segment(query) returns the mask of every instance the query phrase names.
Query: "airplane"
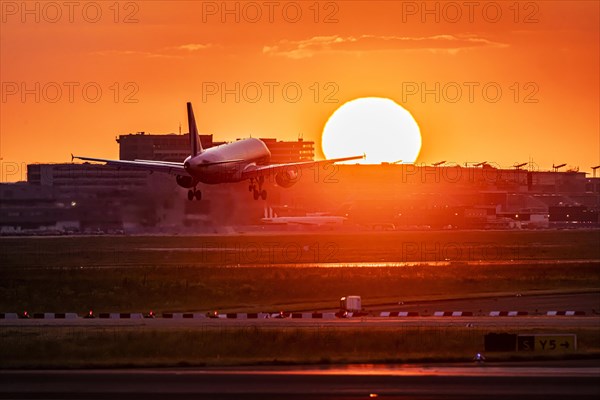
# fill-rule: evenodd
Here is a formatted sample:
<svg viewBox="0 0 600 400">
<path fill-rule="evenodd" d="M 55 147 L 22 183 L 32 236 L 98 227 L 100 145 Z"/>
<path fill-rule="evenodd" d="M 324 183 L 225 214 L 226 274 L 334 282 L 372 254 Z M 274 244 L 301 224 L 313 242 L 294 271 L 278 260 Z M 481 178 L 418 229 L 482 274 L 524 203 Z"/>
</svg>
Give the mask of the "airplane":
<svg viewBox="0 0 600 400">
<path fill-rule="evenodd" d="M 293 224 L 311 226 L 337 225 L 341 225 L 348 219 L 345 217 L 329 215 L 325 213 L 308 213 L 304 216 L 285 216 L 281 217 L 276 214 L 271 207 L 267 208 L 265 205 L 264 212 L 264 216 L 261 220 L 264 224 L 279 225 L 291 225 Z"/>
<path fill-rule="evenodd" d="M 310 161 L 279 164 L 268 164 L 271 154 L 264 142 L 255 138 L 249 138 L 205 149 L 201 145 L 191 102 L 187 102 L 187 113 L 191 153 L 183 162 L 176 162 L 149 160 L 117 160 L 71 155 L 72 160 L 77 159 L 85 161 L 102 162 L 109 166 L 135 168 L 152 172 L 160 172 L 175 175 L 177 184 L 182 187 L 188 189 L 188 200 L 201 200 L 201 191 L 197 189 L 198 183 L 209 184 L 233 183 L 249 180 L 249 191 L 253 193 L 254 200 L 262 199 L 266 201 L 267 193 L 263 186 L 266 177 L 270 175 L 275 177 L 275 183 L 284 188 L 289 188 L 299 179 L 299 170 L 320 164 L 362 159 L 364 155 L 317 161 Z"/>
</svg>

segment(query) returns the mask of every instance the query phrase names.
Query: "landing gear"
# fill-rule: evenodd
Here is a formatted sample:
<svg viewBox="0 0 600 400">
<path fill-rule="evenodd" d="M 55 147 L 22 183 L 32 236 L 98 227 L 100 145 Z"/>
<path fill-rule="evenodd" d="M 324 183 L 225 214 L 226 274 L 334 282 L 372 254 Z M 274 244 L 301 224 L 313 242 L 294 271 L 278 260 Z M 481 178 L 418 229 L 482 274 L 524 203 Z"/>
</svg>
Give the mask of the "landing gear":
<svg viewBox="0 0 600 400">
<path fill-rule="evenodd" d="M 253 192 L 253 196 L 254 200 L 259 200 L 257 199 L 262 198 L 262 200 L 266 200 L 267 196 L 267 194 L 266 190 L 263 189 L 263 190 L 254 189 Z"/>
<path fill-rule="evenodd" d="M 188 200 L 193 201 L 195 197 L 196 200 L 201 200 L 201 191 L 194 188 L 195 189 L 190 189 L 188 192 Z"/>
<path fill-rule="evenodd" d="M 264 178 L 265 177 L 261 176 L 257 178 L 251 178 L 250 180 L 250 184 L 248 188 L 249 191 L 253 193 L 253 196 L 254 200 L 259 200 L 257 199 L 262 198 L 262 200 L 266 200 L 267 196 L 267 192 L 266 190 L 262 188 L 262 186 L 264 182 Z"/>
</svg>

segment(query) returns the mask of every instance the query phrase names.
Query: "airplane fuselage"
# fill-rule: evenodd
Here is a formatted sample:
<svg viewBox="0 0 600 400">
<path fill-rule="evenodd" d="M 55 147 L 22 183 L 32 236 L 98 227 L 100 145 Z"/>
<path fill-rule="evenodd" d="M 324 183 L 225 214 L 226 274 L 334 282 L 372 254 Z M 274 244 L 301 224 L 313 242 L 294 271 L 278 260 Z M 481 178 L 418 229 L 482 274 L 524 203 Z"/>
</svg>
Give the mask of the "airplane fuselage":
<svg viewBox="0 0 600 400">
<path fill-rule="evenodd" d="M 210 148 L 195 156 L 190 156 L 185 159 L 184 164 L 186 171 L 200 182 L 207 184 L 216 184 L 228 182 L 238 182 L 243 180 L 242 175 L 244 170 L 269 163 L 271 154 L 267 147 L 261 140 L 254 138 L 250 138 Z"/>
</svg>

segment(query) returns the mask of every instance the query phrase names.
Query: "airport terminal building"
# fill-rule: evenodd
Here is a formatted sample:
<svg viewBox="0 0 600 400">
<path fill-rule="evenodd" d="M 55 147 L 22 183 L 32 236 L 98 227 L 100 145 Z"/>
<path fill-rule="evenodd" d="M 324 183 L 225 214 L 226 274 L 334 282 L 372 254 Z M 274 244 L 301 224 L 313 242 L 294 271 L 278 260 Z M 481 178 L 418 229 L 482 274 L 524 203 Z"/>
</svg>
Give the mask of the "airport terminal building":
<svg viewBox="0 0 600 400">
<path fill-rule="evenodd" d="M 599 227 L 600 178 L 588 177 L 583 171 L 540 171 L 514 168 L 505 169 L 484 163 L 476 166 L 391 164 L 373 165 L 326 165 L 305 170 L 291 188 L 281 188 L 271 181 L 266 184 L 269 194 L 266 201 L 254 201 L 249 194 L 247 182 L 217 185 L 202 185 L 203 197 L 202 201 L 188 201 L 185 190 L 177 185 L 173 176 L 88 163 L 32 164 L 27 166 L 27 182 L 0 184 L 0 232 L 4 234 L 51 233 L 122 233 L 226 232 L 260 226 L 267 207 L 281 216 L 302 216 L 312 212 L 346 217 L 343 229 L 465 229 L 474 228 L 509 229 L 564 227 Z M 120 159 L 146 159 L 168 161 L 180 161 L 190 153 L 188 135 L 172 134 L 160 135 L 138 133 L 118 136 Z M 291 142 L 263 139 L 272 154 L 272 163 L 311 161 L 314 157 L 314 142 L 300 140 Z M 203 147 L 208 148 L 222 143 L 213 142 L 213 135 L 200 135 Z"/>
</svg>

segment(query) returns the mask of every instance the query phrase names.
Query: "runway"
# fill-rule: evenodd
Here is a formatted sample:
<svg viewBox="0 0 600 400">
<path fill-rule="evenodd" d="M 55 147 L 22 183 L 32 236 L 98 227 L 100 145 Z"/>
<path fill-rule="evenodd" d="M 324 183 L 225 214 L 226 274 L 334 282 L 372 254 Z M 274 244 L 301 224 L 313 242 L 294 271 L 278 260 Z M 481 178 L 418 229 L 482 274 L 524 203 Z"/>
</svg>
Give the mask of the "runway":
<svg viewBox="0 0 600 400">
<path fill-rule="evenodd" d="M 541 362 L 513 364 L 385 365 L 365 365 L 331 366 L 180 369 L 39 371 L 0 371 L 0 398 L 29 399 L 53 398 L 76 399 L 84 398 L 105 399 L 125 398 L 130 399 L 181 398 L 187 399 L 203 397 L 223 399 L 271 398 L 350 399 L 382 397 L 387 399 L 506 398 L 551 399 L 591 399 L 600 394 L 600 368 L 595 361 L 572 361 L 568 362 Z"/>
<path fill-rule="evenodd" d="M 192 319 L 82 319 L 68 320 L 28 319 L 0 320 L 0 327 L 6 328 L 11 327 L 121 327 L 156 328 L 193 328 L 210 327 L 214 328 L 239 327 L 289 327 L 307 328 L 330 327 L 391 327 L 455 327 L 478 328 L 534 327 L 538 328 L 551 327 L 564 329 L 600 326 L 600 316 L 569 317 L 559 316 L 489 317 L 485 316 L 463 317 L 408 317 L 380 318 L 376 317 L 321 319 L 293 319 L 289 318 L 277 319 L 214 319 L 210 318 Z"/>
<path fill-rule="evenodd" d="M 286 314 L 287 318 L 265 318 L 268 314 L 255 314 L 253 318 L 247 318 L 247 314 L 234 314 L 235 318 L 226 318 L 225 313 L 219 318 L 208 318 L 204 312 L 169 314 L 170 318 L 165 318 L 165 314 L 159 314 L 154 318 L 143 318 L 142 314 L 105 314 L 106 318 L 85 318 L 72 313 L 70 317 L 57 319 L 34 318 L 32 313 L 30 318 L 17 318 L 14 312 L 10 318 L 0 318 L 0 327 L 113 327 L 164 328 L 268 327 L 293 327 L 304 328 L 327 327 L 443 327 L 496 328 L 514 327 L 519 328 L 565 328 L 600 327 L 600 293 L 594 291 L 579 293 L 525 294 L 517 296 L 498 296 L 458 299 L 425 300 L 402 303 L 369 305 L 368 310 L 369 316 L 342 318 L 334 317 L 335 309 L 318 316 L 322 318 L 290 318 L 291 314 Z M 379 315 L 384 311 L 413 311 L 419 316 L 401 317 L 384 317 Z M 548 310 L 581 310 L 585 315 L 548 315 Z M 434 316 L 437 311 L 468 311 L 470 316 Z M 516 316 L 490 316 L 491 311 L 522 311 L 527 314 Z M 310 312 L 302 316 L 313 316 Z"/>
<path fill-rule="evenodd" d="M 143 318 L 140 313 L 122 318 L 117 314 L 103 318 L 84 318 L 71 314 L 74 318 L 55 319 L 41 318 L 19 318 L 13 313 L 11 318 L 0 319 L 0 327 L 83 327 L 87 326 L 156 328 L 175 327 L 303 327 L 309 328 L 326 326 L 345 327 L 470 327 L 491 328 L 514 327 L 554 327 L 558 328 L 581 327 L 600 327 L 600 293 L 595 291 L 580 293 L 549 293 L 537 295 L 527 294 L 520 295 L 483 297 L 467 299 L 449 299 L 413 301 L 402 304 L 392 303 L 367 306 L 369 316 L 345 318 L 333 317 L 334 309 L 322 318 L 288 318 L 267 318 L 263 314 L 258 318 L 246 318 L 247 314 L 241 314 L 235 318 L 207 318 L 204 312 L 188 313 L 186 318 L 183 313 L 173 314 L 171 319 L 159 314 L 156 318 Z M 414 311 L 419 316 L 401 317 L 380 317 L 382 311 Z M 586 314 L 582 316 L 547 315 L 548 310 L 581 310 Z M 436 311 L 460 311 L 469 311 L 473 316 L 434 316 Z M 510 316 L 490 316 L 491 311 L 525 311 L 528 315 Z"/>
</svg>

